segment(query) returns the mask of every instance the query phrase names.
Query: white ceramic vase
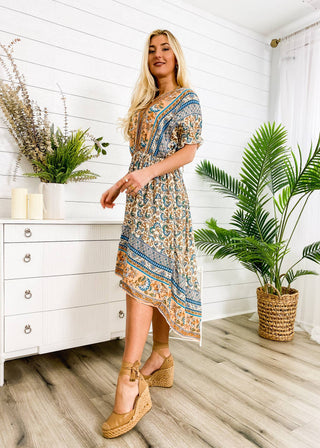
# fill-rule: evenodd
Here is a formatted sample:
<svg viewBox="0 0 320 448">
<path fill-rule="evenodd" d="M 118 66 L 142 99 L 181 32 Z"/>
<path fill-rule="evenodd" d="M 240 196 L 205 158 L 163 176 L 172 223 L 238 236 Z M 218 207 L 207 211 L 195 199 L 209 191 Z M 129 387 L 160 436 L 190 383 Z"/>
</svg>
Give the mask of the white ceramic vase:
<svg viewBox="0 0 320 448">
<path fill-rule="evenodd" d="M 43 194 L 43 219 L 64 219 L 65 215 L 65 184 L 55 183 L 50 183 L 40 182 L 39 187 L 39 192 Z"/>
</svg>

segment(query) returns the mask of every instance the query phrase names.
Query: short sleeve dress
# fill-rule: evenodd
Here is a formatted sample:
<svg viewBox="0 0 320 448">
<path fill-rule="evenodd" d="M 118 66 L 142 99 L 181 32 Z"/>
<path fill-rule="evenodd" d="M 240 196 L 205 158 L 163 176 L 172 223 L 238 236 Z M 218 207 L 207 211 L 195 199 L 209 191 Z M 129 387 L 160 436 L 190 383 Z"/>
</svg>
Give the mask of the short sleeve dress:
<svg viewBox="0 0 320 448">
<path fill-rule="evenodd" d="M 181 170 L 181 168 L 154 178 L 134 195 L 127 195 L 124 219 L 116 260 L 115 273 L 121 277 L 119 284 L 130 296 L 144 303 L 158 308 L 178 338 L 201 342 L 202 310 L 195 246 L 189 201 Z M 131 161 L 128 172 L 134 171 L 158 162 L 179 150 L 187 144 L 202 144 L 203 140 L 201 136 L 202 118 L 199 100 L 195 92 L 191 89 L 182 87 L 158 96 L 143 109 L 133 116 L 129 125 Z"/>
</svg>

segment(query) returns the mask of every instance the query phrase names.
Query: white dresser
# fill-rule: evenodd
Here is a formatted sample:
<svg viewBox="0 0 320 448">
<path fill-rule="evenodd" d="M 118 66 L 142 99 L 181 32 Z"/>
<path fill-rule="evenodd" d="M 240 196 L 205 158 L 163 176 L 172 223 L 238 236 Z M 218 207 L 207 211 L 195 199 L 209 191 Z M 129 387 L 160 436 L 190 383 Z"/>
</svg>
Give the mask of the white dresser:
<svg viewBox="0 0 320 448">
<path fill-rule="evenodd" d="M 68 219 L 59 221 L 47 220 L 22 220 L 0 219 L 0 386 L 4 384 L 4 362 L 10 359 L 35 354 L 39 354 L 108 340 L 125 336 L 126 307 L 125 292 L 119 285 L 120 277 L 115 274 L 114 270 L 122 223 L 118 221 L 98 221 L 86 219 Z"/>
</svg>

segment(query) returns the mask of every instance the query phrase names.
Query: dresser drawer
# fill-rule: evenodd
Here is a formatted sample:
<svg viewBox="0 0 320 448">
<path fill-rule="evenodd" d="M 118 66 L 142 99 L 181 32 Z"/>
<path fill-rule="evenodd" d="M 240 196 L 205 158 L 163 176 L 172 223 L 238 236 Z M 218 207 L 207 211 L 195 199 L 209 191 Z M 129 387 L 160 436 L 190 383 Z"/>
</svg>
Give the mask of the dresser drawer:
<svg viewBox="0 0 320 448">
<path fill-rule="evenodd" d="M 8 242 L 57 241 L 100 240 L 119 240 L 121 233 L 121 225 L 115 224 L 106 225 L 94 224 L 46 224 L 45 222 L 42 224 L 4 224 L 4 242 Z"/>
<path fill-rule="evenodd" d="M 5 279 L 62 275 L 107 271 L 114 270 L 119 241 L 71 241 L 67 242 L 25 243 L 5 243 L 4 247 L 5 257 Z"/>
<path fill-rule="evenodd" d="M 110 303 L 108 306 L 109 319 L 108 320 L 110 333 L 115 332 L 125 331 L 126 325 L 126 300 L 122 300 L 122 301 Z"/>
<path fill-rule="evenodd" d="M 92 273 L 75 275 L 57 276 L 46 277 L 5 280 L 4 286 L 5 306 L 5 315 L 23 314 L 32 312 L 54 310 L 123 300 L 125 293 L 123 289 L 119 288 L 119 282 L 118 278 L 114 272 L 103 272 L 101 273 Z"/>
<path fill-rule="evenodd" d="M 44 345 L 69 345 L 72 343 L 76 344 L 80 341 L 80 345 L 94 339 L 109 340 L 109 335 L 108 304 L 100 304 L 91 306 L 45 312 L 43 314 L 44 330 L 43 339 Z"/>
<path fill-rule="evenodd" d="M 43 310 L 42 299 L 43 290 L 42 285 L 42 278 L 25 278 L 27 279 L 11 280 L 4 280 L 4 315 L 8 316 L 9 315 L 26 314 L 36 312 L 40 312 Z"/>
<path fill-rule="evenodd" d="M 5 352 L 15 351 L 42 345 L 42 313 L 34 313 L 32 314 L 28 314 L 13 316 L 9 316 L 5 317 Z"/>
</svg>

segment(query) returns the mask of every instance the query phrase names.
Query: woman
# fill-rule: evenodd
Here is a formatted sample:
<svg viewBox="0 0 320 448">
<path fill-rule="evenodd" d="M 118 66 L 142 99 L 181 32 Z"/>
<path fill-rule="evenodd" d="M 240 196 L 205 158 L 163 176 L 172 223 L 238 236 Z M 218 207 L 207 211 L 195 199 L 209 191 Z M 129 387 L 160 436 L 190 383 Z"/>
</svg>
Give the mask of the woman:
<svg viewBox="0 0 320 448">
<path fill-rule="evenodd" d="M 181 172 L 179 168 L 193 160 L 196 151 L 202 142 L 201 133 L 202 119 L 198 96 L 189 88 L 182 49 L 172 33 L 166 30 L 156 30 L 148 35 L 143 56 L 141 73 L 136 85 L 127 117 L 122 122 L 125 138 L 129 140 L 132 160 L 127 174 L 101 195 L 101 207 L 113 208 L 118 195 L 123 191 L 127 193 L 125 215 L 116 263 L 115 273 L 121 276 L 120 285 L 126 292 L 126 303 L 127 309 L 125 347 L 119 375 L 113 412 L 102 427 L 104 436 L 109 438 L 118 436 L 130 430 L 152 408 L 149 386 L 172 387 L 174 365 L 168 344 L 170 328 L 182 338 L 201 342 L 201 319 L 202 315 L 193 232 L 188 198 Z M 152 320 L 153 327 L 153 351 L 143 367 L 139 371 L 140 361 Z"/>
</svg>

